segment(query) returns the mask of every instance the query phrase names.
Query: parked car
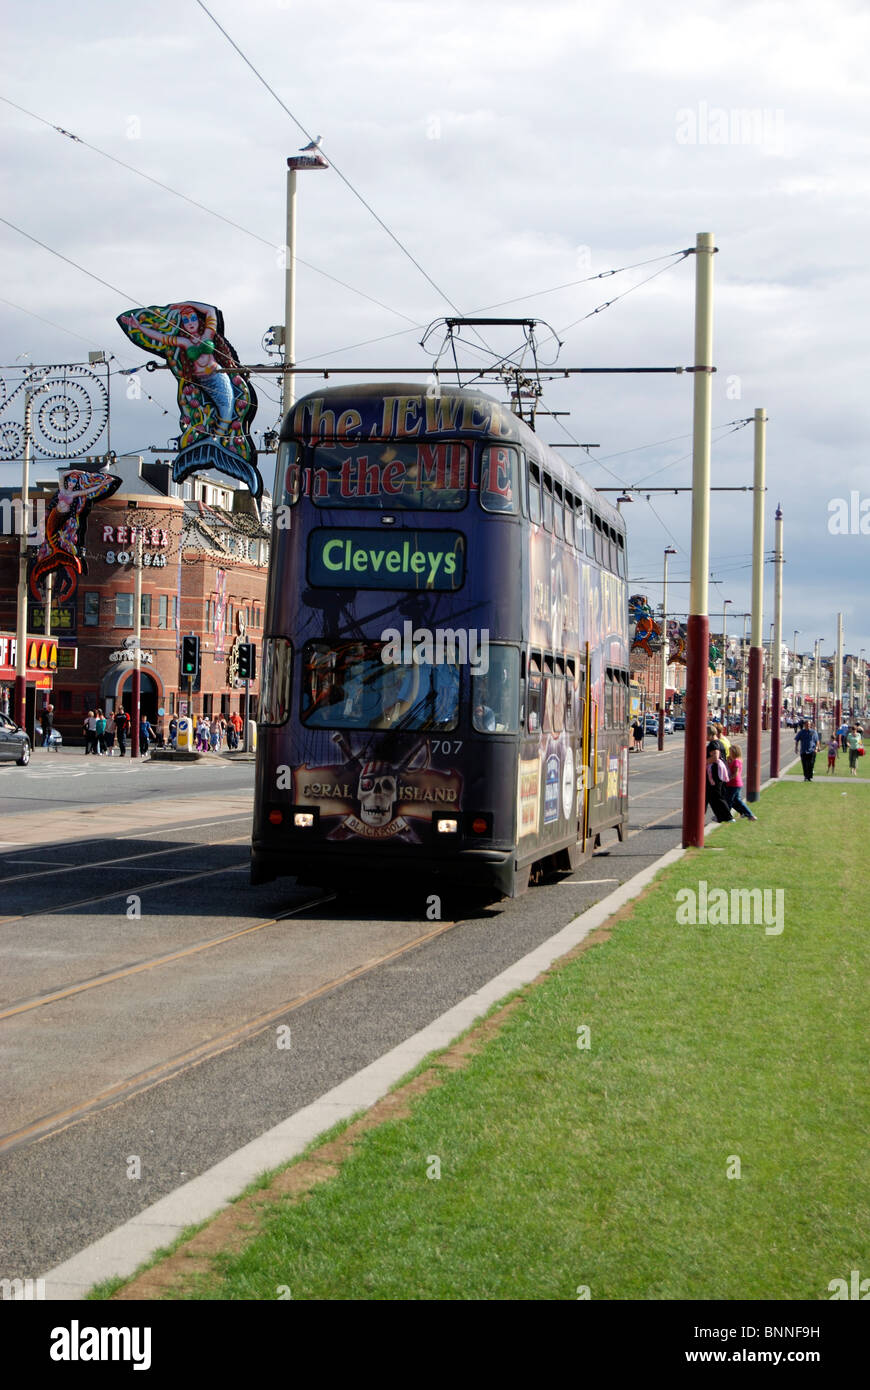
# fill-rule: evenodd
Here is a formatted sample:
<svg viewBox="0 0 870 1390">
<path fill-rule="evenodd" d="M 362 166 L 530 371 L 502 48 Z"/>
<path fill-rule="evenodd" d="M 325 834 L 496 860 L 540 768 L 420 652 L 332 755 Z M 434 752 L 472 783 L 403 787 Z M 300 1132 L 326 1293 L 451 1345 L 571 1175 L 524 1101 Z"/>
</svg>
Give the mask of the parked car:
<svg viewBox="0 0 870 1390">
<path fill-rule="evenodd" d="M 672 721 L 674 730 L 678 730 L 685 731 L 686 723 L 685 714 L 675 714 Z"/>
<path fill-rule="evenodd" d="M 29 737 L 25 730 L 19 726 L 5 714 L 0 713 L 0 760 L 12 760 L 22 766 L 26 766 L 30 762 L 31 752 L 31 745 Z"/>
<path fill-rule="evenodd" d="M 59 730 L 53 728 L 50 733 L 47 744 L 42 745 L 57 751 L 62 745 L 63 741 L 62 736 Z"/>
<path fill-rule="evenodd" d="M 657 734 L 659 727 L 659 717 L 658 713 L 647 713 L 645 720 L 645 732 L 648 734 Z M 674 731 L 674 723 L 670 716 L 665 715 L 664 730 L 665 734 L 672 734 Z"/>
</svg>

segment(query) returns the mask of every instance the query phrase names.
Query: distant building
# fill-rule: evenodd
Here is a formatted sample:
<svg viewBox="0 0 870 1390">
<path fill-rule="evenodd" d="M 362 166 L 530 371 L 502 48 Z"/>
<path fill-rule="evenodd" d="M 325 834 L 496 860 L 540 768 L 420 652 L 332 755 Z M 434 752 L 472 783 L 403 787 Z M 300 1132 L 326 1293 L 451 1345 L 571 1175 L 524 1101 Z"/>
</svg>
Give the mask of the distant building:
<svg viewBox="0 0 870 1390">
<path fill-rule="evenodd" d="M 114 460 L 108 470 L 124 479 L 119 491 L 92 509 L 87 522 L 85 556 L 87 568 L 70 603 L 52 605 L 51 638 L 58 648 L 58 668 L 53 672 L 38 662 L 45 646 L 45 607 L 28 598 L 28 653 L 34 653 L 38 665 L 28 672 L 28 727 L 32 728 L 45 701 L 55 706 L 55 723 L 66 739 L 80 736 L 83 717 L 90 708 L 131 707 L 134 621 L 134 561 L 142 554 L 141 650 L 141 709 L 155 725 L 166 722 L 189 697 L 179 674 L 180 635 L 191 631 L 200 637 L 201 678 L 192 698 L 192 712 L 228 714 L 241 708 L 245 692 L 230 680 L 229 655 L 242 627 L 260 650 L 269 550 L 268 513 L 261 519 L 247 490 L 234 489 L 222 474 L 205 475 L 180 485 L 172 482 L 169 462 L 145 462 L 140 455 L 128 455 Z M 4 526 L 0 539 L 0 708 L 11 708 L 14 665 L 8 640 L 15 635 L 19 540 Z M 21 488 L 0 489 L 2 514 L 11 516 Z M 52 493 L 41 463 L 32 497 L 46 500 Z M 251 705 L 255 714 L 259 682 L 251 683 Z"/>
</svg>

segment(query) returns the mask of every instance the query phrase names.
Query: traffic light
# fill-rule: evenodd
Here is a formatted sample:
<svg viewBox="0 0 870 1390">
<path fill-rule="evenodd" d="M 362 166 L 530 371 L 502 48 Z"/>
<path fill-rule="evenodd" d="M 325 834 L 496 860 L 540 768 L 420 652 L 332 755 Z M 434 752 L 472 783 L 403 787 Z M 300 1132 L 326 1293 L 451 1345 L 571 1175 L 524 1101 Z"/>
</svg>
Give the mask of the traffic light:
<svg viewBox="0 0 870 1390">
<path fill-rule="evenodd" d="M 254 643 L 240 643 L 238 650 L 238 678 L 242 680 L 256 680 L 256 649 Z"/>
<path fill-rule="evenodd" d="M 200 638 L 195 635 L 184 635 L 182 639 L 181 668 L 182 675 L 194 677 L 198 674 L 200 665 Z"/>
</svg>

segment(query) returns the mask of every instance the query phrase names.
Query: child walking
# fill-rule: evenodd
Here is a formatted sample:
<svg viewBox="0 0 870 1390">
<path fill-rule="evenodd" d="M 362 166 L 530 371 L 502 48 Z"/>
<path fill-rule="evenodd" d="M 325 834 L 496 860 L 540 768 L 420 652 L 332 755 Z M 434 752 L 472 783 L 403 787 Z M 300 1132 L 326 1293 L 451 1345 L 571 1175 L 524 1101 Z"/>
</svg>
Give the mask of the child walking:
<svg viewBox="0 0 870 1390">
<path fill-rule="evenodd" d="M 836 734 L 833 733 L 827 745 L 827 775 L 835 773 L 837 756 L 839 749 L 839 743 Z"/>
<path fill-rule="evenodd" d="M 740 746 L 732 742 L 730 748 L 730 756 L 727 764 L 728 768 L 727 796 L 729 805 L 732 811 L 738 811 L 740 815 L 753 821 L 758 821 L 756 817 L 742 799 L 741 793 L 743 785 L 743 764 Z"/>
</svg>

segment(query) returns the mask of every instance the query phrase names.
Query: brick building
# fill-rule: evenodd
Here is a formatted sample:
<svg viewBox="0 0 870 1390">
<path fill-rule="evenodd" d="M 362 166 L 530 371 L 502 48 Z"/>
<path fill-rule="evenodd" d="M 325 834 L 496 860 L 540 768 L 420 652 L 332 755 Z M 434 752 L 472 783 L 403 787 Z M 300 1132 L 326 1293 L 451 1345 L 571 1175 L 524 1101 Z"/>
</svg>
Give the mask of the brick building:
<svg viewBox="0 0 870 1390">
<path fill-rule="evenodd" d="M 169 463 L 146 463 L 136 455 L 115 460 L 108 471 L 123 477 L 121 489 L 93 508 L 88 518 L 84 558 L 88 567 L 69 603 L 52 604 L 51 639 L 58 647 L 58 670 L 46 671 L 28 671 L 28 727 L 32 728 L 45 701 L 55 706 L 55 723 L 67 741 L 77 741 L 88 709 L 114 709 L 119 702 L 131 711 L 134 637 L 135 561 L 142 556 L 141 636 L 141 709 L 156 726 L 166 723 L 188 697 L 186 685 L 180 685 L 179 654 L 181 634 L 192 632 L 200 636 L 201 678 L 192 698 L 192 713 L 229 713 L 243 708 L 244 690 L 229 682 L 228 657 L 242 627 L 260 649 L 269 549 L 269 531 L 260 521 L 247 490 L 236 490 L 224 476 L 212 473 L 179 486 L 171 482 Z M 0 635 L 15 633 L 18 536 L 0 536 Z M 28 600 L 28 648 L 40 653 L 45 634 L 44 605 Z M 52 489 L 40 464 L 32 496 L 48 499 Z M 13 690 L 0 668 L 0 708 L 11 707 Z M 76 653 L 76 668 L 62 665 L 70 648 Z M 258 682 L 251 683 L 251 709 L 255 711 Z"/>
</svg>

